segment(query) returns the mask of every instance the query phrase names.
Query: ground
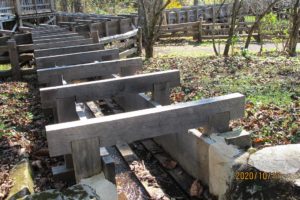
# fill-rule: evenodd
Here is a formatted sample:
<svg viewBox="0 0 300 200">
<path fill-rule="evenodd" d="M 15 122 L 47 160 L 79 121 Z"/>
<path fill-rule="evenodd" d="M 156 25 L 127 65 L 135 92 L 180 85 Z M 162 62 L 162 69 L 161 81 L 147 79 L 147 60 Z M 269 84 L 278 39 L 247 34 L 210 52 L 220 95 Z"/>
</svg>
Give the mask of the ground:
<svg viewBox="0 0 300 200">
<path fill-rule="evenodd" d="M 194 100 L 236 92 L 240 92 L 246 96 L 246 106 L 245 119 L 231 123 L 231 128 L 243 128 L 253 133 L 253 143 L 256 148 L 262 146 L 295 143 L 300 143 L 300 58 L 290 58 L 273 52 L 259 57 L 252 53 L 248 55 L 225 58 L 213 56 L 209 42 L 201 46 L 196 44 L 180 43 L 181 46 L 172 46 L 162 43 L 155 49 L 159 56 L 144 62 L 143 73 L 171 69 L 180 69 L 182 86 L 172 90 L 171 99 L 173 103 Z M 53 182 L 51 175 L 50 166 L 60 163 L 59 159 L 50 159 L 48 153 L 44 127 L 49 121 L 49 116 L 42 115 L 39 99 L 39 95 L 35 77 L 30 77 L 19 82 L 13 82 L 9 80 L 3 80 L 0 84 L 0 161 L 1 168 L 0 173 L 0 199 L 6 196 L 9 189 L 13 183 L 9 176 L 10 169 L 24 156 L 29 158 L 34 169 L 35 177 L 36 191 L 52 188 L 62 188 L 63 184 Z M 203 52 L 202 48 L 208 49 Z"/>
</svg>

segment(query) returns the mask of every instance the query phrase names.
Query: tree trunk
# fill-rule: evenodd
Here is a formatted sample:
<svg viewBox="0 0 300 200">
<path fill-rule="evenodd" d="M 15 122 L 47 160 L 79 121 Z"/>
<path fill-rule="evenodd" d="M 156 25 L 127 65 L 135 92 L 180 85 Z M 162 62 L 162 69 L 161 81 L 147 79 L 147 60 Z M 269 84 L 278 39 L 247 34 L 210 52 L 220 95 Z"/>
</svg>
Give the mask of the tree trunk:
<svg viewBox="0 0 300 200">
<path fill-rule="evenodd" d="M 74 0 L 74 11 L 77 12 L 83 12 L 83 6 L 81 0 Z"/>
<path fill-rule="evenodd" d="M 154 49 L 153 45 L 146 45 L 145 47 L 146 59 L 152 58 L 154 54 Z"/>
<path fill-rule="evenodd" d="M 239 0 L 234 0 L 234 3 L 232 8 L 232 12 L 231 23 L 228 35 L 228 39 L 227 39 L 223 54 L 226 57 L 230 56 L 229 55 L 230 47 L 232 44 L 232 40 L 235 32 L 236 20 L 238 16 L 237 16 L 239 12 L 240 4 L 239 6 L 240 2 Z"/>
<path fill-rule="evenodd" d="M 299 8 L 300 0 L 297 0 L 294 6 L 294 9 L 292 17 L 292 27 L 289 34 L 288 52 L 291 57 L 296 56 L 296 49 L 298 41 L 299 34 L 300 22 L 300 12 Z"/>
<path fill-rule="evenodd" d="M 66 12 L 68 12 L 68 5 L 67 0 L 61 0 L 60 3 L 60 5 L 61 11 Z"/>
<path fill-rule="evenodd" d="M 139 0 L 139 25 L 141 25 L 143 30 L 144 45 L 145 47 L 146 59 L 153 57 L 153 46 L 155 42 L 159 37 L 159 32 L 163 19 L 162 15 L 163 11 L 167 6 L 170 2 L 170 0 L 168 0 L 165 2 L 162 0 Z"/>
<path fill-rule="evenodd" d="M 196 7 L 199 3 L 199 0 L 194 0 L 194 4 Z"/>
<path fill-rule="evenodd" d="M 252 35 L 255 29 L 256 28 L 258 27 L 261 21 L 264 17 L 265 16 L 269 13 L 270 13 L 270 12 L 277 2 L 281 1 L 280 0 L 276 0 L 272 2 L 263 13 L 259 15 L 256 19 L 254 23 L 250 29 L 246 40 L 245 47 L 247 49 L 249 47 L 251 40 Z"/>
</svg>

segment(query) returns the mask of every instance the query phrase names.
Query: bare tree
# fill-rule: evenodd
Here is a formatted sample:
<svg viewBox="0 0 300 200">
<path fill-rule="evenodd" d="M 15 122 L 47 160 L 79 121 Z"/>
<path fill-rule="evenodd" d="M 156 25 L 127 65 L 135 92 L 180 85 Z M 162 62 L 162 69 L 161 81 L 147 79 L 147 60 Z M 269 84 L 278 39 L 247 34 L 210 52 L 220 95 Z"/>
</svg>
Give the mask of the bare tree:
<svg viewBox="0 0 300 200">
<path fill-rule="evenodd" d="M 232 12 L 230 26 L 228 36 L 224 50 L 223 55 L 227 57 L 229 54 L 230 48 L 232 44 L 234 35 L 236 34 L 237 27 L 237 23 L 239 19 L 239 13 L 243 4 L 243 0 L 234 0 L 232 7 Z"/>
<path fill-rule="evenodd" d="M 300 4 L 300 0 L 294 0 L 293 11 L 292 10 L 291 22 L 292 26 L 290 31 L 289 34 L 288 51 L 289 55 L 292 56 L 296 56 L 296 49 L 298 41 L 300 24 L 300 7 L 299 9 Z"/>
<path fill-rule="evenodd" d="M 267 0 L 253 0 L 247 5 L 250 7 L 251 11 L 256 17 L 256 19 L 254 23 L 250 28 L 248 34 L 245 44 L 245 48 L 248 48 L 250 44 L 252 35 L 253 33 L 258 27 L 261 21 L 265 16 L 271 12 L 273 7 L 279 2 L 282 0 L 265 1 Z"/>
<path fill-rule="evenodd" d="M 155 42 L 158 38 L 159 36 L 159 31 L 163 20 L 163 16 L 162 15 L 164 10 L 171 1 L 172 0 L 167 0 L 164 4 L 164 0 L 139 0 L 139 22 L 143 29 L 143 36 L 146 55 L 146 58 L 150 58 L 153 57 L 153 47 Z"/>
<path fill-rule="evenodd" d="M 73 0 L 73 5 L 75 13 L 76 12 L 83 12 L 83 5 L 81 1 L 82 0 Z"/>
<path fill-rule="evenodd" d="M 60 3 L 60 5 L 61 11 L 68 12 L 68 4 L 67 0 L 61 0 Z"/>
</svg>

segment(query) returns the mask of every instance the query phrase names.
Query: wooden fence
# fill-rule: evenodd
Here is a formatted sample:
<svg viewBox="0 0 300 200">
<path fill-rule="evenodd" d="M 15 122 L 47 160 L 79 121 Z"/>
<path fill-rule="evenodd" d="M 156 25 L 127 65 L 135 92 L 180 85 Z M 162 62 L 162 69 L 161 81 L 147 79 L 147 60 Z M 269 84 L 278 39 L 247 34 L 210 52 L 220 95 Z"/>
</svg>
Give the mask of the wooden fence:
<svg viewBox="0 0 300 200">
<path fill-rule="evenodd" d="M 204 22 L 201 17 L 200 20 L 196 22 L 183 23 L 177 24 L 162 25 L 160 29 L 160 38 L 184 37 L 188 37 L 192 36 L 198 40 L 199 41 L 216 38 L 214 39 L 224 39 L 228 38 L 229 29 L 230 25 L 229 23 L 204 23 Z M 236 30 L 238 34 L 239 37 L 244 37 L 248 36 L 248 33 L 253 23 L 240 22 L 237 26 Z M 257 28 L 253 34 L 253 36 L 257 36 L 258 35 Z"/>
<path fill-rule="evenodd" d="M 58 48 L 60 44 L 60 50 L 56 49 L 55 52 L 65 51 L 65 45 L 70 41 L 74 41 L 74 45 L 83 45 L 90 44 L 91 41 L 108 47 L 109 46 L 119 48 L 121 58 L 136 54 L 141 54 L 142 48 L 142 34 L 141 29 L 137 29 L 132 23 L 132 19 L 123 17 L 122 19 L 92 23 L 85 21 L 81 21 L 79 20 L 75 22 L 59 22 L 62 28 L 62 30 L 50 30 L 50 32 L 46 30 L 40 31 L 40 34 L 45 33 L 41 36 L 39 41 L 36 42 L 40 49 L 46 49 L 51 48 L 51 46 Z M 0 38 L 0 62 L 3 64 L 11 63 L 12 70 L 9 70 L 0 72 L 0 78 L 4 78 L 12 75 L 14 79 L 19 79 L 22 75 L 26 75 L 34 72 L 34 69 L 24 70 L 21 67 L 23 60 L 22 54 L 27 53 L 32 53 L 34 49 L 32 42 L 31 33 L 13 35 L 13 33 L 8 36 Z M 51 52 L 45 50 L 45 51 L 40 50 L 40 55 L 46 55 Z M 20 27 L 20 30 L 31 32 L 31 28 Z M 73 33 L 69 31 L 73 29 Z M 58 26 L 53 26 L 54 29 Z M 72 50 L 75 51 L 76 47 Z M 54 35 L 56 39 L 53 39 Z"/>
<path fill-rule="evenodd" d="M 76 49 L 76 53 L 58 53 L 53 49 L 40 49 L 39 42 L 53 30 L 56 36 L 58 31 L 63 31 L 62 27 L 45 31 L 43 26 L 33 31 L 33 39 L 36 56 L 39 83 L 47 86 L 40 89 L 41 100 L 43 109 L 53 109 L 56 120 L 55 124 L 46 126 L 46 131 L 50 156 L 56 156 L 65 155 L 65 165 L 53 168 L 54 177 L 62 179 L 75 177 L 77 182 L 84 178 L 103 172 L 108 180 L 114 180 L 114 169 L 112 164 L 107 162 L 107 154 L 103 155 L 103 148 L 123 142 L 127 143 L 133 141 L 171 134 L 185 135 L 188 129 L 204 126 L 217 128 L 221 125 L 229 126 L 229 120 L 237 119 L 243 116 L 244 110 L 244 96 L 240 94 L 235 94 L 192 102 L 173 105 L 169 105 L 170 88 L 180 86 L 180 75 L 178 70 L 174 70 L 144 74 L 135 75 L 136 71 L 142 68 L 142 58 L 119 59 L 118 51 L 112 50 L 104 50 L 90 51 L 89 46 L 84 49 Z M 88 117 L 85 108 L 93 110 L 91 106 L 97 104 L 93 101 L 101 99 L 113 99 L 126 111 L 136 111 L 101 117 Z M 53 55 L 44 57 L 39 55 L 40 51 L 51 51 Z M 64 47 L 73 52 L 75 47 L 71 42 Z M 218 116 L 218 126 L 211 122 L 213 116 Z M 152 92 L 152 100 L 146 97 L 145 92 Z M 112 42 L 114 38 L 108 37 L 101 42 Z M 82 80 L 75 84 L 73 80 Z M 118 37 L 118 39 L 124 39 L 124 37 Z M 80 60 L 75 58 L 80 56 Z"/>
</svg>

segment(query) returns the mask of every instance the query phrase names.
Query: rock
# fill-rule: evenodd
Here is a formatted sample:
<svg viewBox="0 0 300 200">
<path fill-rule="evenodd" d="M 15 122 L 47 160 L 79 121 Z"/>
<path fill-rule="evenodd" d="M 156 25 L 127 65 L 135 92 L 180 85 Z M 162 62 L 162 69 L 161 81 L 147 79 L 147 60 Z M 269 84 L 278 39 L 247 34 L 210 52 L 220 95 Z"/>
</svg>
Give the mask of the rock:
<svg viewBox="0 0 300 200">
<path fill-rule="evenodd" d="M 294 174 L 298 172 L 300 172 L 300 144 L 289 144 L 291 145 L 286 145 L 276 146 L 264 148 L 250 155 L 249 162 L 250 165 L 261 171 L 268 172 L 278 172 L 281 174 Z"/>
<path fill-rule="evenodd" d="M 51 200 L 101 200 L 99 196 L 96 193 L 90 186 L 83 184 L 78 184 L 61 191 L 57 190 L 49 190 L 29 196 L 25 197 L 24 200 L 46 200 L 44 199 Z"/>
<path fill-rule="evenodd" d="M 21 161 L 12 169 L 10 177 L 13 179 L 14 184 L 10 191 L 7 199 L 12 200 L 16 199 L 21 198 L 29 194 L 35 193 L 34 192 L 34 184 L 33 182 L 31 170 L 29 162 L 27 159 L 24 159 Z"/>
<path fill-rule="evenodd" d="M 229 189 L 226 194 L 226 199 L 230 200 L 243 199 L 277 199 L 294 200 L 299 199 L 300 195 L 300 144 L 293 144 L 289 145 L 266 147 L 251 154 L 250 155 L 247 164 L 241 164 L 234 166 L 235 171 Z"/>
</svg>

